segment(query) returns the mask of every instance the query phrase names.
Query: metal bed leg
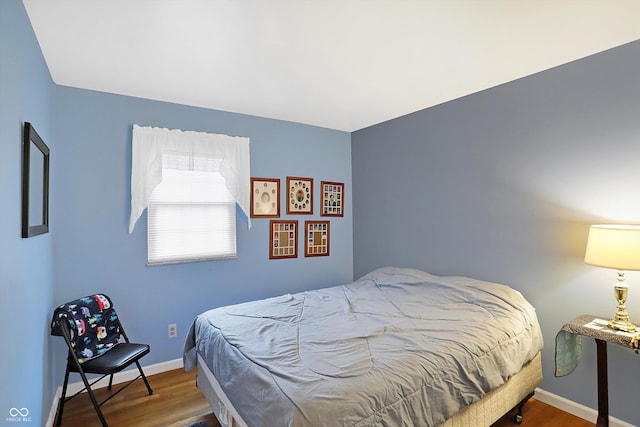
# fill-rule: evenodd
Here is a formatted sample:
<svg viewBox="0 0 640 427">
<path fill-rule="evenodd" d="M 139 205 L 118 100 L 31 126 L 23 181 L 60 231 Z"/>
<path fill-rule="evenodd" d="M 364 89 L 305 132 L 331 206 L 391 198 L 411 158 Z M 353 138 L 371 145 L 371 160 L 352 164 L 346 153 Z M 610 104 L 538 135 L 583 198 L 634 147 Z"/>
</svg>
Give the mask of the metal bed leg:
<svg viewBox="0 0 640 427">
<path fill-rule="evenodd" d="M 518 410 L 518 412 L 514 415 L 513 422 L 517 424 L 521 424 L 523 420 L 522 410 L 527 401 L 534 396 L 534 392 L 532 392 L 524 398 L 517 406 Z"/>
</svg>

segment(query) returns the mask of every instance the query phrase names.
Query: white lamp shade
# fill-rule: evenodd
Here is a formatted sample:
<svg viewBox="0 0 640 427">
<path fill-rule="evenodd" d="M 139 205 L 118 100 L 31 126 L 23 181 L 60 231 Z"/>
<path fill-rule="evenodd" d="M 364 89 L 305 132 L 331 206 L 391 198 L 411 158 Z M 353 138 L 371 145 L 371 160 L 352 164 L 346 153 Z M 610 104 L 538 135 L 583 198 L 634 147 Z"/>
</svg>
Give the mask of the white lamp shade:
<svg viewBox="0 0 640 427">
<path fill-rule="evenodd" d="M 630 225 L 592 225 L 589 233 L 585 256 L 585 262 L 592 265 L 620 270 L 640 270 L 640 226 Z"/>
</svg>

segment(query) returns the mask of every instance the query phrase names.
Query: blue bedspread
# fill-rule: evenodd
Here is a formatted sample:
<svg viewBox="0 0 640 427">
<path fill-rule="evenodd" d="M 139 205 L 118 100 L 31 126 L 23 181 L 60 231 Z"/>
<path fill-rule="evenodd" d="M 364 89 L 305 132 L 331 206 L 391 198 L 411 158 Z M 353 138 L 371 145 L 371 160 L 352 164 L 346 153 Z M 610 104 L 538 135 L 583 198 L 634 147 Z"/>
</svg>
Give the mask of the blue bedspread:
<svg viewBox="0 0 640 427">
<path fill-rule="evenodd" d="M 460 277 L 439 277 L 414 269 L 384 268 L 372 272 L 350 284 L 214 309 L 195 318 L 185 345 L 184 361 L 187 371 L 196 365 L 196 351 L 203 357 L 238 412 L 251 427 L 292 426 L 389 426 L 406 425 L 435 426 L 506 381 L 541 350 L 543 342 L 535 311 L 520 293 L 506 286 Z"/>
</svg>

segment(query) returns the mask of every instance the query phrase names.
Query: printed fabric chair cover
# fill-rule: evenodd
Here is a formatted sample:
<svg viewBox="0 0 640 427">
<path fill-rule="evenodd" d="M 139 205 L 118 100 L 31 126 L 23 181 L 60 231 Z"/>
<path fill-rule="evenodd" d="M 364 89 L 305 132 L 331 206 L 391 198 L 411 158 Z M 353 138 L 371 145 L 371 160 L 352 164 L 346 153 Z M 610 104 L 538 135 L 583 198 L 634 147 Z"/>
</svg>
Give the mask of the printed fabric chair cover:
<svg viewBox="0 0 640 427">
<path fill-rule="evenodd" d="M 58 322 L 65 318 L 69 324 L 71 344 L 80 363 L 86 362 L 103 354 L 122 341 L 117 314 L 113 308 L 111 300 L 104 294 L 95 294 L 72 301 L 62 305 L 55 309 L 51 325 L 53 335 L 63 336 Z"/>
</svg>

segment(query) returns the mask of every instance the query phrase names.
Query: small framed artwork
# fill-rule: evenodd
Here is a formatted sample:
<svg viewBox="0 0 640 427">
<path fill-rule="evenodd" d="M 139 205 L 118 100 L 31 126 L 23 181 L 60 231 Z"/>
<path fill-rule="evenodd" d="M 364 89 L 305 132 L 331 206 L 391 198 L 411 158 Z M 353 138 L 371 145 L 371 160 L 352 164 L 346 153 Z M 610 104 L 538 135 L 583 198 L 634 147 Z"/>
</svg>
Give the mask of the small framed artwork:
<svg viewBox="0 0 640 427">
<path fill-rule="evenodd" d="M 324 256 L 329 256 L 330 240 L 330 221 L 305 221 L 305 257 Z"/>
<path fill-rule="evenodd" d="M 267 217 L 276 218 L 280 217 L 280 179 L 274 178 L 251 178 L 251 208 L 250 217 Z"/>
<path fill-rule="evenodd" d="M 323 181 L 321 183 L 321 216 L 335 216 L 344 217 L 344 183 Z"/>
<path fill-rule="evenodd" d="M 270 220 L 270 244 L 269 259 L 292 258 L 296 258 L 298 250 L 298 220 Z"/>
<path fill-rule="evenodd" d="M 287 177 L 287 214 L 313 214 L 313 178 Z"/>
</svg>

